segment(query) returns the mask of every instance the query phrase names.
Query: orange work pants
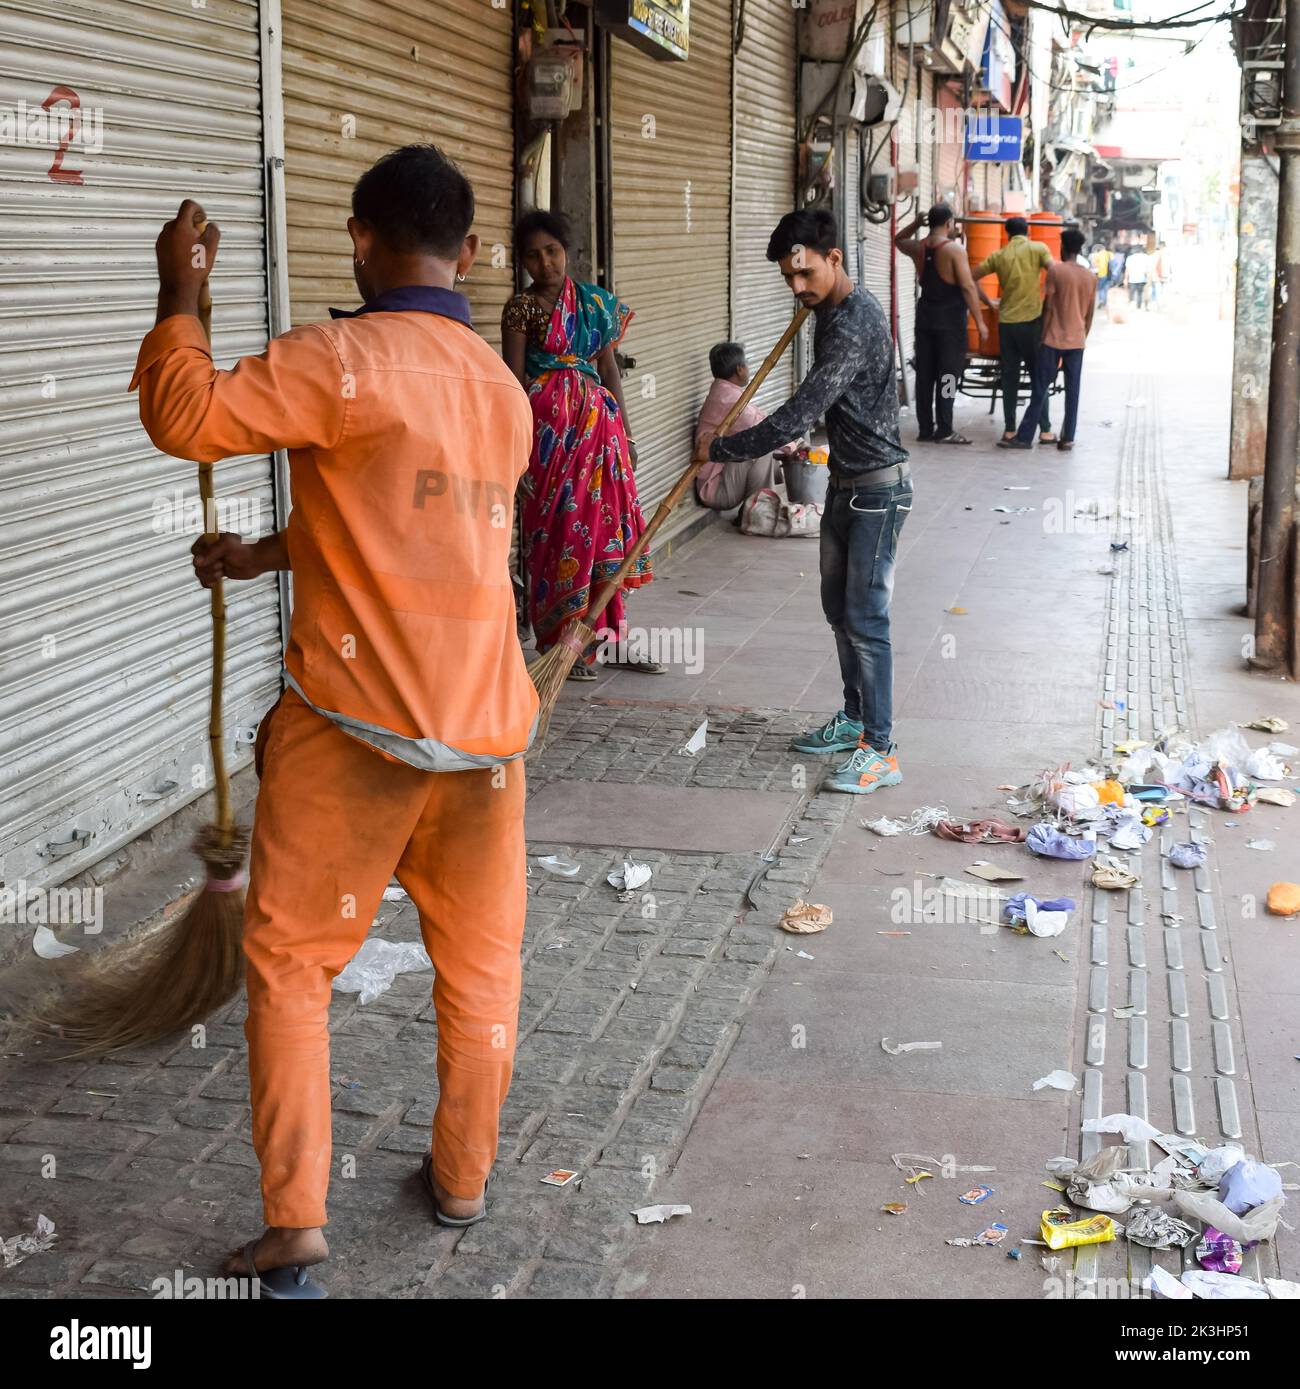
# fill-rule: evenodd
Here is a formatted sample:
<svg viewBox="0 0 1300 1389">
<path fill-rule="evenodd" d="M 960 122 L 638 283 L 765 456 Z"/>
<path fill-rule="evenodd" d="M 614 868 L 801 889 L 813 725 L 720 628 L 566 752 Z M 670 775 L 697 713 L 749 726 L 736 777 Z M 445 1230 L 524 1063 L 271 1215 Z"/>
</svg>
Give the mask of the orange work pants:
<svg viewBox="0 0 1300 1389">
<path fill-rule="evenodd" d="M 434 965 L 433 998 L 437 1014 L 439 1099 L 432 1132 L 433 1173 L 451 1195 L 472 1200 L 480 1194 L 497 1153 L 499 1109 L 509 1088 L 516 1042 L 526 890 L 523 816 L 525 783 L 522 759 L 484 770 L 430 773 L 387 759 L 338 729 L 289 691 L 273 712 L 256 809 L 244 935 L 248 967 L 248 1039 L 254 1146 L 261 1165 L 266 1224 L 298 1228 L 322 1226 L 331 1159 L 331 1094 L 328 1023 L 332 981 L 361 946 L 393 872 L 417 906 L 424 943 Z"/>
</svg>

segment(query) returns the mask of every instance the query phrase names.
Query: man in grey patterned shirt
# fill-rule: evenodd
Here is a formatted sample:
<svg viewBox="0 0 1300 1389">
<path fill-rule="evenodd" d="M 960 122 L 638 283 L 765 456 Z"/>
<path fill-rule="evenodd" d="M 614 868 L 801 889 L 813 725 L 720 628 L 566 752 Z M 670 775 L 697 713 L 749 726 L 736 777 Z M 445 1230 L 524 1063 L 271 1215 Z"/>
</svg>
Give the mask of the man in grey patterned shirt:
<svg viewBox="0 0 1300 1389">
<path fill-rule="evenodd" d="M 824 612 L 835 636 L 844 686 L 844 707 L 819 728 L 794 740 L 793 749 L 807 754 L 851 753 L 826 781 L 826 788 L 862 795 L 902 781 L 892 734 L 892 661 L 890 609 L 898 536 L 913 503 L 908 456 L 900 441 L 892 338 L 884 310 L 870 293 L 854 285 L 845 270 L 834 217 L 826 211 L 799 211 L 785 215 L 771 236 L 766 258 L 777 263 L 799 302 L 814 310 L 813 368 L 790 399 L 755 428 L 712 441 L 708 457 L 717 463 L 761 456 L 806 433 L 824 414 L 829 442 L 830 480 L 820 542 L 821 595 Z"/>
</svg>

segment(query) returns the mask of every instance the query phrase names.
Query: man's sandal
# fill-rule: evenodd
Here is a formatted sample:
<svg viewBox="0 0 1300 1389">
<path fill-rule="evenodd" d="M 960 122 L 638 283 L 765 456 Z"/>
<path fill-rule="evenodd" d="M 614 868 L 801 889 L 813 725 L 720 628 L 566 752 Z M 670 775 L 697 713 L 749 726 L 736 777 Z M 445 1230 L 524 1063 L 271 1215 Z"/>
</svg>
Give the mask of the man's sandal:
<svg viewBox="0 0 1300 1389">
<path fill-rule="evenodd" d="M 325 1299 L 328 1295 L 324 1287 L 312 1279 L 309 1266 L 303 1265 L 278 1267 L 259 1273 L 256 1269 L 253 1255 L 258 1239 L 253 1239 L 242 1250 L 248 1273 L 236 1276 L 258 1280 L 260 1297 L 275 1300 L 314 1300 Z"/>
<path fill-rule="evenodd" d="M 491 1181 L 490 1173 L 484 1185 L 484 1209 L 477 1214 L 467 1217 L 453 1217 L 445 1214 L 438 1202 L 433 1183 L 431 1154 L 426 1154 L 422 1162 L 420 1173 L 421 1180 L 433 1204 L 435 1221 L 442 1226 L 450 1228 L 466 1228 L 481 1222 L 487 1218 L 486 1193 Z"/>
</svg>

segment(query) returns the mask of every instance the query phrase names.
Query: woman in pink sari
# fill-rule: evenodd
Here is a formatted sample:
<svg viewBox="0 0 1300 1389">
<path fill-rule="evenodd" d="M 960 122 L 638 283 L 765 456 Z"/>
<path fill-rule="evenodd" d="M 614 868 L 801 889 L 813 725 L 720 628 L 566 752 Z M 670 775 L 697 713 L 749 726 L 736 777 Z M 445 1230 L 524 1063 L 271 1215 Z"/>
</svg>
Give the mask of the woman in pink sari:
<svg viewBox="0 0 1300 1389">
<path fill-rule="evenodd" d="M 620 375 L 614 353 L 633 314 L 609 290 L 573 281 L 567 274 L 567 224 L 559 215 L 537 211 L 524 216 L 516 229 L 516 242 L 533 284 L 506 305 L 502 318 L 503 356 L 529 393 L 536 428 L 529 470 L 522 483 L 522 547 L 531 620 L 539 651 L 548 650 L 568 622 L 582 617 L 595 630 L 614 635 L 625 652 L 610 663 L 647 673 L 662 673 L 663 665 L 627 658 L 624 595 L 617 592 L 601 615 L 587 612 L 594 591 L 616 571 L 645 527 L 632 472 L 636 454 L 627 433 Z M 653 579 L 649 557 L 643 555 L 624 583 L 624 590 L 643 586 Z M 570 678 L 596 679 L 590 663 L 578 661 Z"/>
</svg>

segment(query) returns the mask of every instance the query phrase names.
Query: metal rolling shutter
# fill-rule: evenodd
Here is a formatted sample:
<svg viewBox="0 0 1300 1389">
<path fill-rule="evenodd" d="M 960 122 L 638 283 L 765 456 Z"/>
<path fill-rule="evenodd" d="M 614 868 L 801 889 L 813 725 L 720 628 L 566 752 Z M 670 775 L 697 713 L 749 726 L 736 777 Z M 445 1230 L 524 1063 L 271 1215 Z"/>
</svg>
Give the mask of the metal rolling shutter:
<svg viewBox="0 0 1300 1389">
<path fill-rule="evenodd" d="M 689 462 L 695 418 L 711 383 L 708 349 L 729 334 L 731 135 L 731 0 L 694 0 L 690 8 L 690 57 L 685 63 L 657 61 L 617 38 L 612 41 L 611 134 L 614 262 L 613 287 L 636 314 L 621 348 L 636 362 L 624 385 L 630 429 L 639 449 L 637 485 L 647 520 Z M 678 508 L 673 521 L 679 526 L 691 517 L 690 498 Z M 652 118 L 654 139 L 645 136 Z"/>
<path fill-rule="evenodd" d="M 477 207 L 475 229 L 484 245 L 466 283 L 478 332 L 499 346 L 501 311 L 514 286 L 511 246 L 514 176 L 511 6 L 468 0 L 283 0 L 283 63 L 290 296 L 294 323 L 328 319 L 328 307 L 357 303 L 346 224 L 355 180 L 384 153 L 408 143 L 432 141 L 457 162 L 474 185 Z"/>
<path fill-rule="evenodd" d="M 795 76 L 797 11 L 789 5 L 748 3 L 745 7 L 743 37 L 734 63 L 735 119 L 731 300 L 732 335 L 746 346 L 752 368 L 757 366 L 785 329 L 797 306 L 774 264 L 766 260 L 766 246 L 777 221 L 795 207 L 796 147 Z M 794 385 L 794 352 L 790 349 L 754 399 L 761 408 L 770 411 L 789 397 Z"/>
<path fill-rule="evenodd" d="M 864 231 L 861 203 L 861 181 L 862 137 L 856 124 L 844 127 L 840 148 L 842 155 L 838 181 L 842 189 L 843 203 L 843 234 L 846 272 L 856 285 L 862 281 L 862 242 Z"/>
<path fill-rule="evenodd" d="M 184 194 L 196 196 L 224 233 L 212 285 L 217 363 L 263 349 L 268 334 L 259 10 L 243 0 L 209 0 L 205 8 L 165 7 L 126 0 L 0 0 L 0 70 L 8 98 L 38 109 L 58 87 L 75 93 L 83 112 L 102 113 L 102 150 L 69 147 L 61 165 L 81 181 L 51 178 L 54 146 L 19 145 L 6 150 L 0 217 L 0 641 L 0 879 L 33 887 L 67 879 L 196 797 L 196 768 L 206 776 L 210 635 L 207 596 L 194 581 L 188 552 L 194 535 L 158 529 L 154 521 L 176 496 L 197 500 L 196 465 L 159 455 L 140 428 L 136 399 L 126 391 L 139 344 L 154 320 L 157 288 L 153 240 Z M 229 588 L 225 718 L 230 740 L 252 728 L 278 692 L 281 657 L 278 590 L 270 577 Z M 273 469 L 269 458 L 234 459 L 216 468 L 217 495 L 258 509 L 232 528 L 256 535 L 274 528 Z"/>
</svg>

